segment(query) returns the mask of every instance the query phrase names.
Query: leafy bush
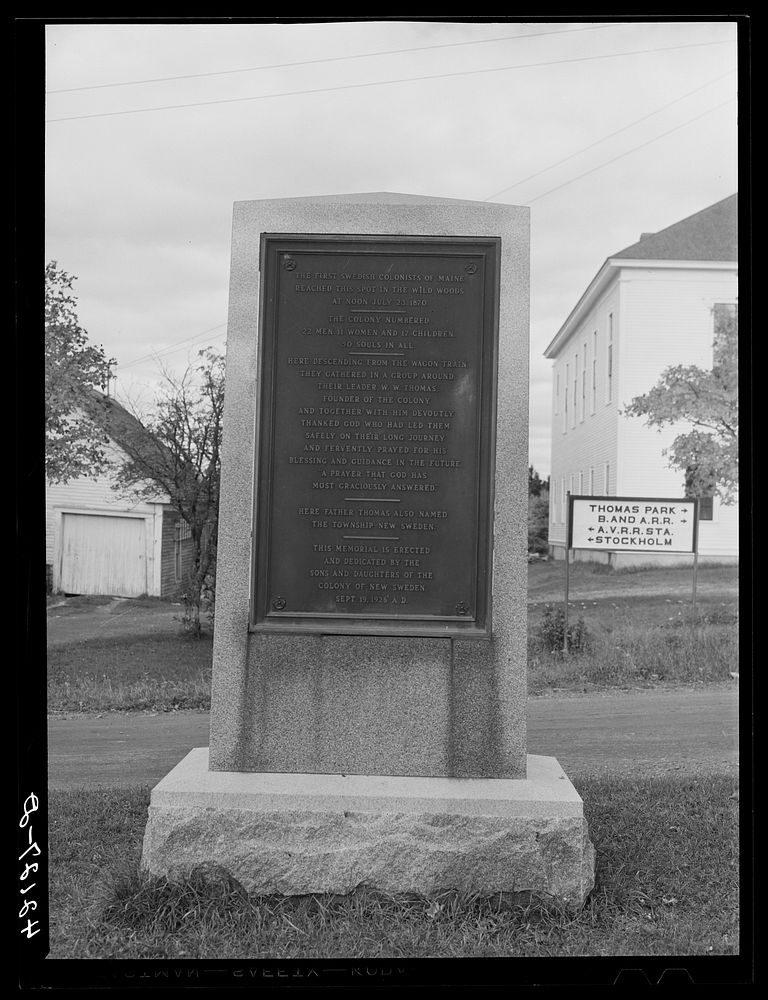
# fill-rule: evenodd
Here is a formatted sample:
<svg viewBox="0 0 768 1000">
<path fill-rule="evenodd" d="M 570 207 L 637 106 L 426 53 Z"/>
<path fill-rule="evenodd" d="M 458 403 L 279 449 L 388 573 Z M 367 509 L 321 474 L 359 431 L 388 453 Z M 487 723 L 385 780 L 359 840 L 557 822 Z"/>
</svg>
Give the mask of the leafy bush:
<svg viewBox="0 0 768 1000">
<path fill-rule="evenodd" d="M 565 613 L 562 606 L 546 605 L 536 635 L 539 642 L 544 649 L 550 652 L 555 652 L 563 649 L 566 631 L 565 618 Z M 569 621 L 567 631 L 567 647 L 569 652 L 585 652 L 590 646 L 590 636 L 584 619 L 580 616 L 575 622 Z"/>
<path fill-rule="evenodd" d="M 549 493 L 545 486 L 538 495 L 529 495 L 528 502 L 528 552 L 546 556 L 549 550 L 548 540 L 549 516 Z"/>
</svg>

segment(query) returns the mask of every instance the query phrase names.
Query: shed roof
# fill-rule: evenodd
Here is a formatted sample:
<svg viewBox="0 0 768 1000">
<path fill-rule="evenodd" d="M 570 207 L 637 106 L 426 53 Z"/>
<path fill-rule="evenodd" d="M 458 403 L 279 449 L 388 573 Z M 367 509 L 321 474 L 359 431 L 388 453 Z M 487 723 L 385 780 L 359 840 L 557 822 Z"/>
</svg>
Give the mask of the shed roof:
<svg viewBox="0 0 768 1000">
<path fill-rule="evenodd" d="M 83 401 L 90 416 L 118 446 L 127 451 L 142 452 L 148 456 L 154 456 L 158 450 L 167 453 L 168 449 L 161 441 L 145 428 L 142 422 L 112 397 L 106 395 L 91 387 Z"/>
<path fill-rule="evenodd" d="M 128 437 L 141 436 L 151 437 L 139 420 L 112 397 L 108 396 L 94 388 L 87 388 L 83 401 L 84 405 L 92 419 L 97 422 L 118 445 Z"/>
</svg>

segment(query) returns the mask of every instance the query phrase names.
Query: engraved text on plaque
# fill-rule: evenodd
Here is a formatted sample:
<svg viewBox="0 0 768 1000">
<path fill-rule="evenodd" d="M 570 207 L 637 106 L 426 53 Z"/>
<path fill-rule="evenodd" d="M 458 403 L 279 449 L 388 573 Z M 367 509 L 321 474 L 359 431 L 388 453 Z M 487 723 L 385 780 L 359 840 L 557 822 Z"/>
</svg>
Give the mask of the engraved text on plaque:
<svg viewBox="0 0 768 1000">
<path fill-rule="evenodd" d="M 260 388 L 252 629 L 344 633 L 487 636 L 490 631 L 490 589 L 500 245 L 497 238 L 348 237 L 268 235 L 262 236 L 262 274 Z"/>
</svg>

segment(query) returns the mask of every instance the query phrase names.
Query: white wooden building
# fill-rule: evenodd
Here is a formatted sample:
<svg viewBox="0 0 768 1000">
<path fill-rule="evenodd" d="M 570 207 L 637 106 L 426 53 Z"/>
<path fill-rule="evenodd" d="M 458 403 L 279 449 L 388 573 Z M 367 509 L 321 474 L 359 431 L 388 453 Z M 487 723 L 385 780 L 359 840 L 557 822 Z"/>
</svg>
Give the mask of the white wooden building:
<svg viewBox="0 0 768 1000">
<path fill-rule="evenodd" d="M 152 596 L 165 597 L 175 596 L 182 590 L 191 547 L 189 528 L 170 504 L 169 497 L 159 489 L 149 502 L 137 502 L 115 491 L 116 471 L 126 456 L 116 441 L 111 437 L 105 449 L 109 459 L 106 470 L 94 478 L 81 477 L 64 484 L 48 484 L 46 490 L 46 559 L 53 592 L 126 597 Z M 116 424 L 133 419 L 114 400 L 109 405 L 120 413 Z"/>
<path fill-rule="evenodd" d="M 658 232 L 643 234 L 638 242 L 608 257 L 544 353 L 553 360 L 552 443 L 549 540 L 551 553 L 558 559 L 565 554 L 567 494 L 650 497 L 684 497 L 684 473 L 670 466 L 662 452 L 686 426 L 682 423 L 659 431 L 648 427 L 644 418 L 625 416 L 622 410 L 634 397 L 648 392 L 668 366 L 681 364 L 712 368 L 715 311 L 737 309 L 738 279 L 736 194 Z M 726 506 L 717 498 L 704 500 L 699 526 L 699 559 L 734 562 L 738 556 L 738 504 Z M 653 555 L 616 553 L 607 558 L 615 565 L 653 562 Z M 602 558 L 599 554 L 576 552 L 574 558 Z"/>
</svg>

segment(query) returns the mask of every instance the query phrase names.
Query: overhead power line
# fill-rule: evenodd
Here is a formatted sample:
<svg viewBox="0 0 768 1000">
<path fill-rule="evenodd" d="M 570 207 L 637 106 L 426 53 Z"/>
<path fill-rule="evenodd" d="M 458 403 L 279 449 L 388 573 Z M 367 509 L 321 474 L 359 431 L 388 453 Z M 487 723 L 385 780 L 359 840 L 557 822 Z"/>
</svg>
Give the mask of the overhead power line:
<svg viewBox="0 0 768 1000">
<path fill-rule="evenodd" d="M 569 185 L 689 125 L 724 106 L 732 102 L 736 98 L 730 98 L 694 117 L 572 178 L 528 200 L 529 204 Z M 621 132 L 626 130 L 685 98 L 730 75 L 734 71 L 729 71 L 682 95 L 662 107 L 619 129 L 573 154 L 558 161 L 484 199 L 486 201 L 528 180 L 540 175 Z M 182 349 L 184 345 L 193 346 L 192 342 L 226 326 L 226 323 L 222 323 L 176 342 L 161 351 L 149 353 L 119 366 L 121 371 L 146 362 L 160 359 Z"/>
<path fill-rule="evenodd" d="M 529 204 L 569 185 L 631 154 L 677 131 L 732 102 L 733 97 L 719 104 L 649 140 L 606 161 L 533 198 L 528 200 Z M 177 342 L 162 351 L 150 353 L 119 366 L 123 370 L 145 362 L 162 358 L 179 350 L 190 341 L 194 341 L 226 326 L 225 322 Z M 544 172 L 550 168 L 544 168 L 540 173 Z"/>
<path fill-rule="evenodd" d="M 158 351 L 153 351 L 145 355 L 124 364 L 118 366 L 121 371 L 134 366 L 148 362 L 160 359 L 181 349 L 185 345 L 190 347 L 194 346 L 190 341 L 195 341 L 225 327 L 227 323 L 222 323 L 203 331 L 197 333 L 174 343 L 165 349 Z"/>
<path fill-rule="evenodd" d="M 341 56 L 216 71 L 88 85 L 48 90 L 47 94 L 56 94 L 78 92 L 88 90 L 101 89 L 185 80 L 277 69 L 290 68 L 370 58 L 396 54 L 401 54 L 507 41 L 513 41 L 555 35 L 569 35 L 607 28 L 622 27 L 621 22 L 607 24 L 593 25 L 569 30 L 534 32 L 526 34 L 413 47 Z"/>
<path fill-rule="evenodd" d="M 486 197 L 483 201 L 488 201 L 501 195 L 557 167 L 641 123 L 719 81 L 734 74 L 736 70 L 731 70 L 710 80 L 700 86 L 677 97 L 673 100 L 610 133 L 553 163 L 525 177 Z"/>
<path fill-rule="evenodd" d="M 328 93 L 404 83 L 410 83 L 469 76 L 514 70 L 552 66 L 670 51 L 676 51 L 698 47 L 732 44 L 729 40 L 706 42 L 629 51 L 538 62 L 431 75 L 335 86 L 234 98 L 106 112 L 77 115 L 47 119 L 46 124 L 52 123 L 145 113 L 266 100 L 283 97 L 304 96 L 313 94 Z"/>
<path fill-rule="evenodd" d="M 571 179 L 532 198 L 527 200 L 526 204 L 530 204 L 603 168 L 693 123 L 734 101 L 734 96 L 710 108 L 696 116 L 630 149 L 586 171 Z"/>
</svg>

